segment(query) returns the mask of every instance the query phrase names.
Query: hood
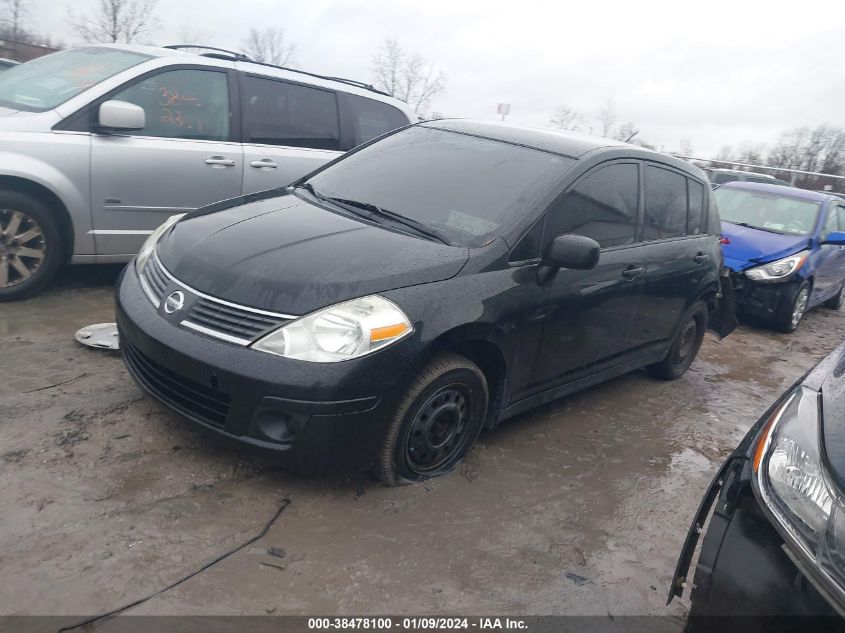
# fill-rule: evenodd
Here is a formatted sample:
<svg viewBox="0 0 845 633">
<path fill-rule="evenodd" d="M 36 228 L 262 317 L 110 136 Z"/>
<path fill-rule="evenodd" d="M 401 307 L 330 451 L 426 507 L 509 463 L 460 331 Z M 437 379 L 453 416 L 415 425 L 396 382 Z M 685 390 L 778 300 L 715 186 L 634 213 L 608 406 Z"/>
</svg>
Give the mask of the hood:
<svg viewBox="0 0 845 633">
<path fill-rule="evenodd" d="M 785 235 L 738 225 L 723 220 L 721 224 L 723 237 L 728 238 L 729 243 L 722 245 L 723 253 L 726 266 L 735 271 L 741 271 L 756 265 L 774 261 L 792 254 L 805 248 L 810 244 L 810 238 L 806 236 Z"/>
<path fill-rule="evenodd" d="M 838 485 L 845 490 L 845 345 L 841 345 L 814 368 L 803 382 L 807 386 L 822 393 L 822 439 L 828 470 Z"/>
<path fill-rule="evenodd" d="M 158 245 L 159 258 L 172 275 L 192 288 L 212 296 L 243 305 L 295 315 L 301 315 L 344 300 L 407 286 L 444 280 L 457 274 L 468 260 L 468 249 L 449 246 L 404 234 L 321 208 L 286 193 L 242 204 L 236 199 L 218 211 L 191 215 L 177 223 Z"/>
</svg>

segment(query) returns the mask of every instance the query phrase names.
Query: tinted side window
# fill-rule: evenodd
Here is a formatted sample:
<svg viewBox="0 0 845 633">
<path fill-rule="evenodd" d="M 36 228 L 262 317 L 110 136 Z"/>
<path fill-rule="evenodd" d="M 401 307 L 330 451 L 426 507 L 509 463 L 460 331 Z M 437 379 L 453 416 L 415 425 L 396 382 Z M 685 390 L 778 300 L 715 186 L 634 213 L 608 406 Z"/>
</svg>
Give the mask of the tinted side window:
<svg viewBox="0 0 845 633">
<path fill-rule="evenodd" d="M 246 76 L 244 83 L 243 109 L 247 129 L 246 142 L 332 150 L 340 150 L 340 136 L 336 96 L 334 92 L 275 80 Z"/>
<path fill-rule="evenodd" d="M 643 234 L 643 240 L 647 241 L 681 236 L 685 235 L 687 211 L 687 178 L 675 172 L 653 166 L 647 166 L 645 170 L 644 189 L 645 208 Z"/>
<path fill-rule="evenodd" d="M 698 235 L 702 233 L 704 228 L 702 225 L 703 215 L 704 189 L 700 183 L 692 180 L 688 180 L 689 194 L 689 206 L 686 231 L 687 235 Z"/>
<path fill-rule="evenodd" d="M 638 177 L 638 166 L 634 164 L 614 164 L 600 169 L 589 174 L 551 208 L 548 213 L 549 237 L 565 234 L 579 234 L 595 239 L 603 248 L 634 243 L 639 190 Z"/>
<path fill-rule="evenodd" d="M 711 180 L 716 184 L 722 184 L 730 182 L 737 181 L 738 177 L 732 174 L 717 173 Z"/>
<path fill-rule="evenodd" d="M 513 262 L 517 262 L 535 259 L 540 257 L 540 251 L 543 234 L 543 221 L 537 221 L 529 231 L 525 234 L 512 251 L 508 261 Z"/>
<path fill-rule="evenodd" d="M 228 82 L 227 75 L 222 72 L 199 70 L 173 70 L 151 76 L 114 95 L 112 99 L 124 101 L 138 105 L 145 110 L 146 122 L 144 129 L 133 133 L 144 136 L 225 141 L 229 139 L 229 126 L 230 116 Z"/>
<path fill-rule="evenodd" d="M 356 95 L 344 94 L 344 107 L 348 109 L 347 115 L 352 127 L 353 142 L 356 146 L 409 123 L 407 116 L 399 110 L 385 103 Z"/>
</svg>

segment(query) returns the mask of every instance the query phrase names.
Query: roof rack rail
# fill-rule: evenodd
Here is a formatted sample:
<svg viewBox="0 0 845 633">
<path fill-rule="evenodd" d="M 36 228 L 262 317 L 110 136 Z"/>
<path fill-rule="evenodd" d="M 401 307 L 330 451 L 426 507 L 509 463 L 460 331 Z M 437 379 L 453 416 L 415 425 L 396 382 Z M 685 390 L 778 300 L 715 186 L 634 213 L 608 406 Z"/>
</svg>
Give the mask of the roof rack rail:
<svg viewBox="0 0 845 633">
<path fill-rule="evenodd" d="M 358 81 L 334 76 L 323 75 L 302 70 L 265 62 L 257 61 L 244 54 L 220 48 L 201 45 L 185 44 L 164 46 L 164 48 L 175 50 L 190 49 L 199 49 L 211 51 L 213 53 L 205 53 L 201 55 L 205 56 L 247 62 L 309 76 L 330 81 L 333 81 L 364 89 L 384 96 L 393 97 L 389 93 L 375 88 L 373 85 Z"/>
<path fill-rule="evenodd" d="M 239 61 L 254 61 L 248 56 L 244 54 L 216 47 L 202 45 L 188 44 L 179 44 L 177 45 L 172 45 L 164 46 L 164 48 L 173 50 L 192 49 L 198 49 L 212 51 L 212 54 L 207 53 L 201 55 L 205 56 L 211 56 L 225 59 L 230 58 Z"/>
</svg>

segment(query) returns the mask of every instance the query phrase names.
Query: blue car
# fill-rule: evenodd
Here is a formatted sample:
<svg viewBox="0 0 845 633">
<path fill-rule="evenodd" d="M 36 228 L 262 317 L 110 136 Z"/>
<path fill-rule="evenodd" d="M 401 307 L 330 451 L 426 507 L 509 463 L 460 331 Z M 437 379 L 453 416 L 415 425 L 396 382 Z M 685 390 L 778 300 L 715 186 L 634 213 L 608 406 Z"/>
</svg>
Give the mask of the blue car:
<svg viewBox="0 0 845 633">
<path fill-rule="evenodd" d="M 725 265 L 730 269 L 736 296 L 737 313 L 763 318 L 781 332 L 792 332 L 797 328 L 806 311 L 820 304 L 836 309 L 840 308 L 845 280 L 845 200 L 829 194 L 782 186 L 747 182 L 731 182 L 714 191 L 722 223 L 722 244 Z"/>
</svg>

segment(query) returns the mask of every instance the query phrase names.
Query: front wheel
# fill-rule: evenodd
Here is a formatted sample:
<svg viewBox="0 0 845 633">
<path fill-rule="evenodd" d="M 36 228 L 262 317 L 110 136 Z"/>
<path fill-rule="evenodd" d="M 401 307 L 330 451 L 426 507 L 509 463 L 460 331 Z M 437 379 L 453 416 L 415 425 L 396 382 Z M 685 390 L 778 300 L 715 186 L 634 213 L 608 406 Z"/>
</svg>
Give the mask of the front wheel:
<svg viewBox="0 0 845 633">
<path fill-rule="evenodd" d="M 48 207 L 38 199 L 16 192 L 0 192 L 0 301 L 5 301 L 21 299 L 39 292 L 54 275 L 61 263 L 63 256 L 58 223 Z"/>
<path fill-rule="evenodd" d="M 794 332 L 798 327 L 807 310 L 810 293 L 810 284 L 806 281 L 802 281 L 790 298 L 786 296 L 785 300 L 773 322 L 774 327 L 781 332 L 790 333 Z"/>
<path fill-rule="evenodd" d="M 665 358 L 661 361 L 648 367 L 649 373 L 655 377 L 665 380 L 674 380 L 680 378 L 689 368 L 696 357 L 702 343 L 707 326 L 708 312 L 706 304 L 699 302 L 687 314 L 671 345 Z"/>
<path fill-rule="evenodd" d="M 488 387 L 484 375 L 476 365 L 464 357 L 451 353 L 444 353 L 435 358 L 417 377 L 400 403 L 388 429 L 379 460 L 376 474 L 385 483 L 392 486 L 407 483 L 412 483 L 439 476 L 452 470 L 472 447 L 482 428 L 488 405 Z"/>
</svg>

